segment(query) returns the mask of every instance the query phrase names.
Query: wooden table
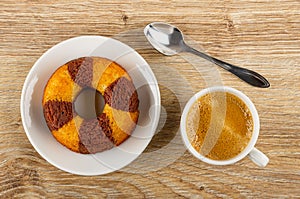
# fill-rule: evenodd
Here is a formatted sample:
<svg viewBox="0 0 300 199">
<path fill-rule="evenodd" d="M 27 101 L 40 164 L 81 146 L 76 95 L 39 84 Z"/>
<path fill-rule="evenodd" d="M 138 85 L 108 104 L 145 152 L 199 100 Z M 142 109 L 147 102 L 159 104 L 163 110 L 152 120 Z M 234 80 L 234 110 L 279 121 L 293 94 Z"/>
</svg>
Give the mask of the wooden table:
<svg viewBox="0 0 300 199">
<path fill-rule="evenodd" d="M 47 1 L 20 1 L 2 0 L 0 11 L 0 123 L 0 198 L 20 197 L 35 198 L 64 198 L 68 197 L 91 198 L 107 197 L 112 198 L 167 198 L 287 198 L 300 197 L 300 78 L 300 2 L 296 0 L 279 1 L 259 0 L 230 1 L 188 0 L 158 1 L 149 0 L 143 1 Z M 259 168 L 246 158 L 236 164 L 228 166 L 212 166 L 199 161 L 186 151 L 163 167 L 152 170 L 147 168 L 160 162 L 182 146 L 181 142 L 173 144 L 169 151 L 160 152 L 177 136 L 182 105 L 190 94 L 184 84 L 173 89 L 168 86 L 168 82 L 177 82 L 173 77 L 168 78 L 160 66 L 173 70 L 184 76 L 194 92 L 207 86 L 208 73 L 202 71 L 201 76 L 183 56 L 165 57 L 149 47 L 137 50 L 150 64 L 160 84 L 163 110 L 161 128 L 143 154 L 157 153 L 155 158 L 131 164 L 123 170 L 100 176 L 84 177 L 63 172 L 45 161 L 34 149 L 27 138 L 22 125 L 19 106 L 22 86 L 29 71 L 35 62 L 47 49 L 68 38 L 83 35 L 98 35 L 114 37 L 120 33 L 142 28 L 152 21 L 164 21 L 177 25 L 193 41 L 208 53 L 231 63 L 252 69 L 264 75 L 272 83 L 269 89 L 261 89 L 252 87 L 222 69 L 212 66 L 213 70 L 218 72 L 223 84 L 241 90 L 253 100 L 259 112 L 261 123 L 261 132 L 256 146 L 271 159 L 266 168 Z M 141 166 L 146 169 L 139 169 L 134 165 Z"/>
</svg>

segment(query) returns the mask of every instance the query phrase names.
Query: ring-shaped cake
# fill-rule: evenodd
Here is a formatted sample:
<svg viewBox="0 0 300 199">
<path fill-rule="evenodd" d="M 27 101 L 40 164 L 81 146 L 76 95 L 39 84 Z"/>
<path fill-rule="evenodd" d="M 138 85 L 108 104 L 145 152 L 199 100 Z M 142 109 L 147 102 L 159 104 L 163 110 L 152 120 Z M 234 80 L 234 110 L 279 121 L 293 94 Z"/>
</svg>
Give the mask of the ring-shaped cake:
<svg viewBox="0 0 300 199">
<path fill-rule="evenodd" d="M 101 152 L 112 148 L 119 145 L 129 137 L 135 128 L 139 117 L 139 101 L 137 92 L 131 78 L 125 69 L 117 63 L 102 57 L 81 57 L 76 59 L 72 60 L 61 66 L 53 73 L 45 87 L 42 101 L 44 116 L 48 127 L 57 141 L 72 151 L 85 154 Z M 92 89 L 102 95 L 104 99 L 104 103 L 103 111 L 94 118 L 85 118 L 79 115 L 75 109 L 74 103 L 78 95 L 85 89 Z"/>
</svg>

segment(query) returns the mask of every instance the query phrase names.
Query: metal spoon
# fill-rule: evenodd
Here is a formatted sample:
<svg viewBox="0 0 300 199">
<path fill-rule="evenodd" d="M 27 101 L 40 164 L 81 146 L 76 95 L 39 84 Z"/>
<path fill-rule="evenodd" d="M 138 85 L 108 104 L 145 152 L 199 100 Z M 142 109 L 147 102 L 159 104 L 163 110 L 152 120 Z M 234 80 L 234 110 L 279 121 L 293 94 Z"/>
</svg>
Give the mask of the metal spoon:
<svg viewBox="0 0 300 199">
<path fill-rule="evenodd" d="M 145 36 L 153 47 L 161 53 L 165 55 L 173 55 L 177 54 L 181 52 L 189 52 L 199 56 L 215 64 L 232 73 L 249 84 L 257 87 L 266 88 L 270 86 L 269 82 L 261 75 L 253 71 L 230 64 L 200 52 L 193 48 L 187 45 L 184 40 L 182 32 L 176 27 L 169 24 L 164 23 L 160 22 L 156 22 L 149 24 L 145 27 L 144 32 Z"/>
</svg>

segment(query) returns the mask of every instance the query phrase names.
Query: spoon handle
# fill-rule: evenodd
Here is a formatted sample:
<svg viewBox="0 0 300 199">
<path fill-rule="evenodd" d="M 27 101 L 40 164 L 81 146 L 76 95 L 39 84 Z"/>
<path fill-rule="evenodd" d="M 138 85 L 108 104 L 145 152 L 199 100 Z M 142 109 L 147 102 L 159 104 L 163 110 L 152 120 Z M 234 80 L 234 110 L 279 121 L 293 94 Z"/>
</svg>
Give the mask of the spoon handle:
<svg viewBox="0 0 300 199">
<path fill-rule="evenodd" d="M 230 72 L 249 84 L 256 87 L 266 88 L 270 86 L 268 80 L 261 75 L 255 72 L 241 67 L 235 66 L 231 64 L 225 62 L 210 56 L 204 53 L 200 52 L 193 48 L 192 48 L 185 44 L 183 47 L 183 49 L 187 52 L 189 52 L 199 56 L 217 65 Z"/>
</svg>

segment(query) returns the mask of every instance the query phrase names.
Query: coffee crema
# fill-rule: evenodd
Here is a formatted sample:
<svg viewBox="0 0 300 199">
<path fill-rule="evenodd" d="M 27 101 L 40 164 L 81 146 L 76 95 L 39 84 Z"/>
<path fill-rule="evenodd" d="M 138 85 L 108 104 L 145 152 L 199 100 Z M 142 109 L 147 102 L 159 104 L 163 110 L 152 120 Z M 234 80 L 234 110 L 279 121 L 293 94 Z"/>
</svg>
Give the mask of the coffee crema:
<svg viewBox="0 0 300 199">
<path fill-rule="evenodd" d="M 244 150 L 248 144 L 251 138 L 253 130 L 253 121 L 251 113 L 246 104 L 239 98 L 231 93 L 217 91 L 219 92 L 213 92 L 202 96 L 193 104 L 188 113 L 186 127 L 187 136 L 193 147 L 202 155 L 214 160 L 225 160 L 230 159 L 236 156 Z"/>
</svg>

